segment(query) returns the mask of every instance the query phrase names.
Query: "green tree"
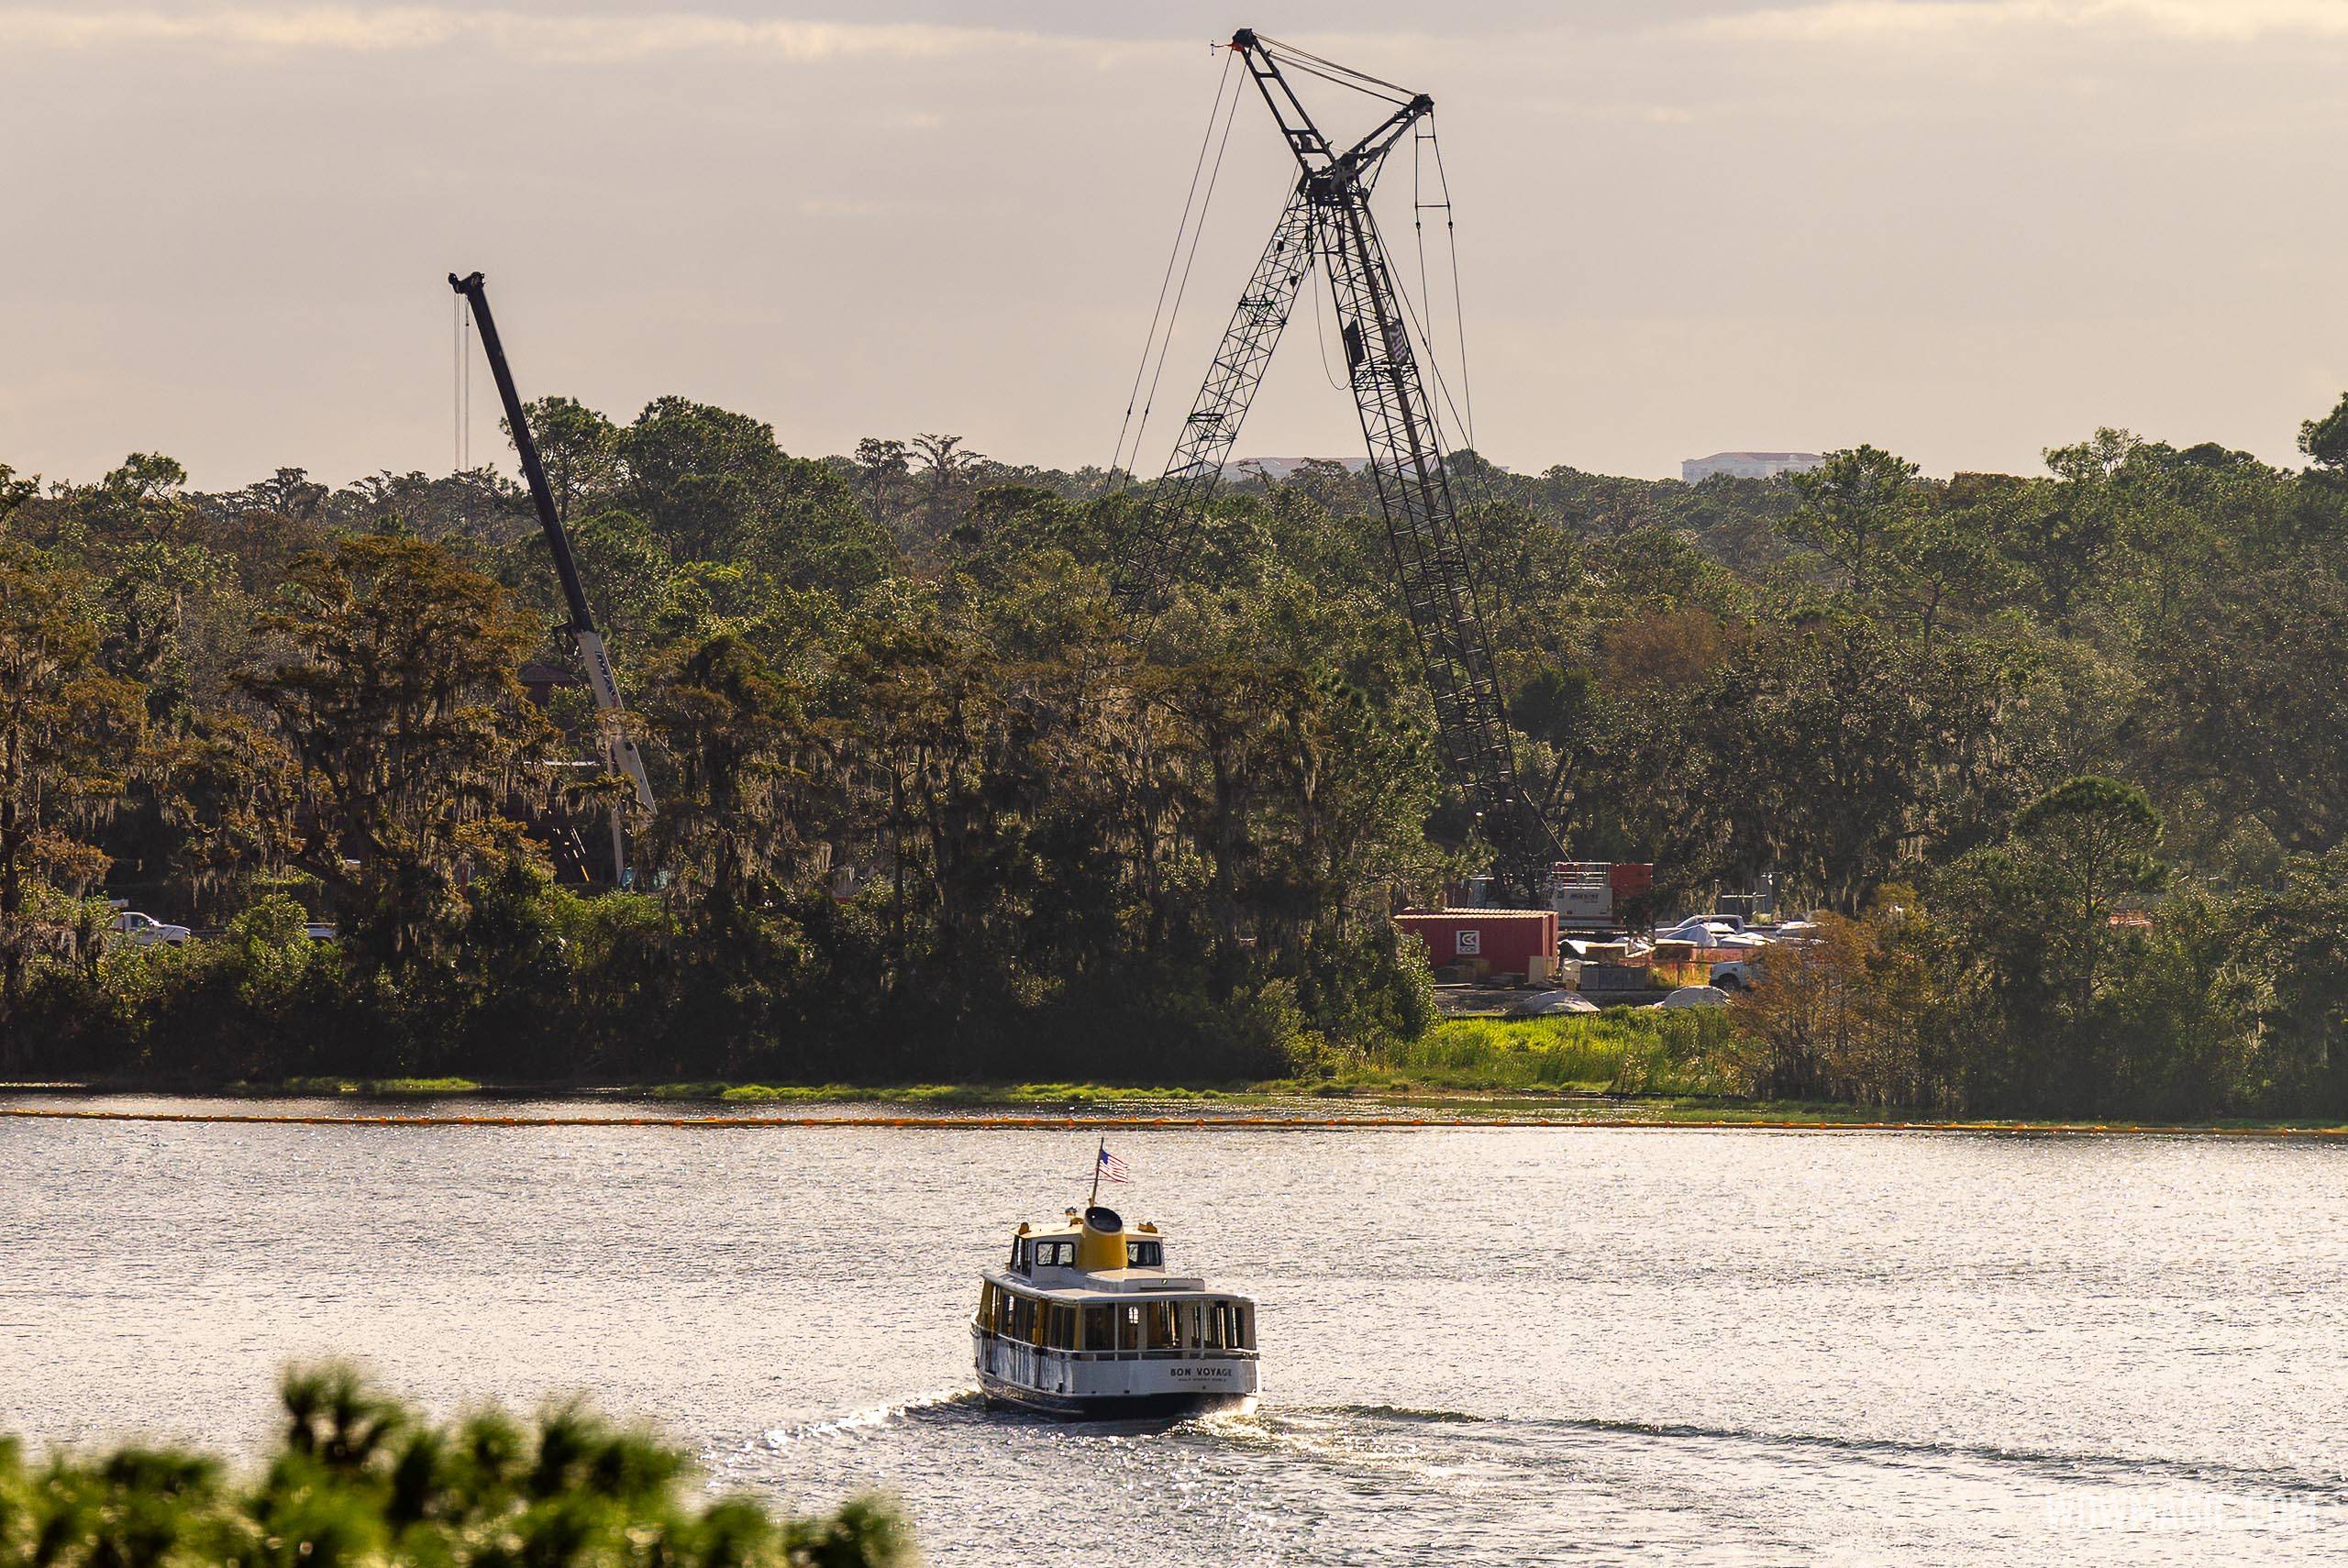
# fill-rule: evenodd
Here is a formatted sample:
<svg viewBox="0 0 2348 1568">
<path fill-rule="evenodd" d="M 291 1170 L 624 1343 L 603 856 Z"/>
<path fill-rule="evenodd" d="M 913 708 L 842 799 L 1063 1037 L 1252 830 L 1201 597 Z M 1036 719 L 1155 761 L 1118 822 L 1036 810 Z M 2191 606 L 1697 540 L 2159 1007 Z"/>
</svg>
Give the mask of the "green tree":
<svg viewBox="0 0 2348 1568">
<path fill-rule="evenodd" d="M 39 494 L 38 476 L 19 476 L 15 469 L 5 463 L 0 463 L 0 541 L 5 541 L 7 536 L 10 518 L 27 502 Z"/>
<path fill-rule="evenodd" d="M 2348 1110 L 2348 850 L 2292 861 L 2278 889 L 2256 901 L 2251 925 L 2252 940 L 2267 963 L 2272 980 L 2265 1023 L 2274 1046 L 2268 1110 L 2287 1108 L 2335 1116 Z"/>
<path fill-rule="evenodd" d="M 78 897 L 97 887 L 108 860 L 90 836 L 121 804 L 145 724 L 143 695 L 138 685 L 106 673 L 99 658 L 101 636 L 87 578 L 52 565 L 29 549 L 0 540 L 0 1005 L 12 1016 L 22 1003 L 27 970 L 34 955 L 71 932 L 28 897 L 37 879 Z M 14 1022 L 0 1030 L 0 1066 L 13 1064 L 21 1040 Z"/>
<path fill-rule="evenodd" d="M 445 548 L 416 539 L 361 534 L 295 562 L 277 606 L 261 618 L 267 650 L 244 677 L 244 688 L 266 708 L 299 766 L 304 801 L 318 824 L 298 849 L 300 864 L 338 892 L 346 910 L 386 957 L 435 951 L 461 911 L 455 892 L 469 868 L 525 852 L 513 812 L 547 792 L 533 770 L 550 737 L 515 674 L 536 635 L 498 584 L 457 562 Z"/>
<path fill-rule="evenodd" d="M 2013 840 L 2032 887 L 2051 904 L 2057 922 L 2087 932 L 2109 926 L 2110 915 L 2162 888 L 2167 872 L 2158 856 L 2164 830 L 2159 816 L 2142 789 L 2107 778 L 2081 777 L 2065 782 L 2027 805 L 2014 819 Z"/>
<path fill-rule="evenodd" d="M 875 1499 L 856 1499 L 827 1517 L 779 1519 L 745 1496 L 700 1501 L 686 1496 L 687 1456 L 648 1432 L 614 1427 L 580 1403 L 557 1405 L 528 1423 L 493 1407 L 444 1425 L 428 1423 L 338 1365 L 290 1371 L 281 1387 L 285 1425 L 260 1474 L 247 1480 L 210 1455 L 135 1447 L 86 1458 L 66 1452 L 29 1465 L 17 1440 L 0 1438 L 0 1565 L 27 1568 L 176 1568 L 177 1564 L 233 1563 L 262 1568 L 357 1568 L 375 1562 L 487 1568 L 515 1564 L 696 1564 L 703 1568 L 894 1568 L 913 1562 L 912 1542 L 895 1515 Z"/>
<path fill-rule="evenodd" d="M 2335 470 L 2348 469 L 2348 395 L 2343 395 L 2339 403 L 2323 418 L 2302 423 L 2298 436 L 2298 448 L 2320 467 Z"/>
<path fill-rule="evenodd" d="M 915 436 L 912 447 L 923 464 L 918 480 L 924 533 L 930 543 L 943 539 L 958 524 L 964 505 L 976 488 L 977 477 L 988 460 L 981 455 L 962 447 L 960 436 L 923 433 Z"/>
<path fill-rule="evenodd" d="M 620 430 L 610 419 L 575 400 L 560 396 L 540 399 L 526 405 L 525 413 L 537 445 L 559 520 L 568 524 L 575 513 L 605 502 L 615 495 L 623 478 Z"/>
<path fill-rule="evenodd" d="M 301 774 L 291 753 L 271 730 L 243 713 L 223 709 L 197 713 L 183 728 L 152 734 L 138 769 L 143 790 L 153 801 L 169 837 L 168 857 L 196 920 L 222 920 L 245 903 L 257 881 L 282 872 L 296 846 L 295 820 L 301 799 Z"/>
<path fill-rule="evenodd" d="M 2121 539 L 2131 496 L 2121 470 L 2143 443 L 2128 432 L 2104 428 L 2088 441 L 2045 451 L 2044 458 L 2055 480 L 2031 485 L 1999 514 L 2001 549 L 2035 581 L 2043 608 L 2056 630 L 2069 631 L 2088 591 L 2104 577 L 2110 553 Z"/>
<path fill-rule="evenodd" d="M 787 461 L 769 424 L 672 395 L 652 401 L 619 439 L 626 471 L 626 504 L 653 525 L 677 556 L 721 559 L 738 554 L 748 533 L 770 508 L 783 481 Z"/>
<path fill-rule="evenodd" d="M 2276 843 L 2293 852 L 2320 853 L 2348 839 L 2348 690 L 2321 673 L 2348 664 L 2348 580 L 2329 550 L 2310 550 L 2265 566 L 2231 571 L 2198 582 L 2146 640 L 2132 671 L 2138 684 L 2125 737 L 2165 797 L 2221 820 L 2254 819 Z"/>
<path fill-rule="evenodd" d="M 1940 878 L 1933 901 L 1948 922 L 1947 964 L 1970 975 L 1980 1000 L 1972 1021 L 1981 1036 L 1972 1060 L 1977 1098 L 2012 1109 L 2074 1113 L 2124 1107 L 2149 1050 L 2131 1005 L 2129 988 L 2153 957 L 2154 929 L 2139 907 L 2165 888 L 2169 871 L 2159 856 L 2163 824 L 2142 790 L 2107 778 L 2082 776 L 2050 790 L 2017 813 L 2008 842 L 1965 856 Z"/>
<path fill-rule="evenodd" d="M 902 539 L 901 525 L 908 509 L 912 487 L 911 449 L 903 440 L 867 436 L 858 442 L 853 459 L 856 489 L 870 517 Z"/>
<path fill-rule="evenodd" d="M 805 820 L 814 782 L 806 757 L 818 747 L 797 695 L 743 637 L 723 634 L 682 652 L 659 683 L 653 718 L 668 764 L 669 801 L 659 824 L 662 859 L 677 876 L 673 888 L 720 932 L 731 932 L 783 896 L 814 868 Z"/>
<path fill-rule="evenodd" d="M 1782 525 L 1791 541 L 1814 552 L 1833 569 L 1845 590 L 1863 598 L 1876 592 L 1890 568 L 1888 560 L 1917 510 L 1927 503 L 1915 465 L 1870 446 L 1831 454 L 1819 469 L 1795 477 L 1793 483 L 1801 502 Z"/>
</svg>

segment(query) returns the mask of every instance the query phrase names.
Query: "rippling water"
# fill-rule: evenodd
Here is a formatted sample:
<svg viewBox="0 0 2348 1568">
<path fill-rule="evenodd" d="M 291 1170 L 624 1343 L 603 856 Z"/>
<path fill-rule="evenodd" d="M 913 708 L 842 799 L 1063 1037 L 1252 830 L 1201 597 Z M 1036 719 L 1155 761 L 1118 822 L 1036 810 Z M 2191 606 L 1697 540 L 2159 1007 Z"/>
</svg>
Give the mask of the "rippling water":
<svg viewBox="0 0 2348 1568">
<path fill-rule="evenodd" d="M 1055 1130 L 287 1127 L 0 1121 L 0 1427 L 58 1441 L 146 1434 L 247 1443 L 266 1435 L 272 1375 L 291 1356 L 347 1353 L 434 1406 L 583 1390 L 695 1447 L 716 1480 L 807 1507 L 879 1487 L 905 1506 L 933 1561 L 1058 1563 L 2340 1562 L 2348 1534 L 2348 1147 L 2201 1139 L 1571 1130 L 1112 1132 L 1136 1176 L 1119 1206 L 1168 1229 L 1171 1264 L 1257 1296 L 1268 1396 L 1261 1410 L 1156 1430 L 1072 1427 L 991 1414 L 970 1399 L 965 1326 L 977 1276 L 1015 1223 L 1080 1199 L 1092 1135 Z"/>
</svg>

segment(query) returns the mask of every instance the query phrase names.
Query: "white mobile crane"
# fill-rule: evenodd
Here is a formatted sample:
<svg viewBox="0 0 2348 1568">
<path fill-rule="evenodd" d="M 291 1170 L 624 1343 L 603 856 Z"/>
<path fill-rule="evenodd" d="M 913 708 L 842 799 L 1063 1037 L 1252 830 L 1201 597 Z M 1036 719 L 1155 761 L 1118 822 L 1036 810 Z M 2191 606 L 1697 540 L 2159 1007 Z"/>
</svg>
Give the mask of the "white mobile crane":
<svg viewBox="0 0 2348 1568">
<path fill-rule="evenodd" d="M 570 617 L 566 628 L 574 641 L 598 710 L 601 748 L 610 769 L 629 778 L 637 805 L 648 814 L 654 808 L 654 798 L 638 748 L 627 732 L 623 705 L 604 642 L 594 625 L 572 550 L 556 508 L 548 483 L 487 301 L 482 272 L 448 275 L 451 289 L 467 301 L 501 400 L 528 488 L 557 569 Z M 611 819 L 615 887 L 629 883 L 622 813 L 615 805 Z"/>
</svg>

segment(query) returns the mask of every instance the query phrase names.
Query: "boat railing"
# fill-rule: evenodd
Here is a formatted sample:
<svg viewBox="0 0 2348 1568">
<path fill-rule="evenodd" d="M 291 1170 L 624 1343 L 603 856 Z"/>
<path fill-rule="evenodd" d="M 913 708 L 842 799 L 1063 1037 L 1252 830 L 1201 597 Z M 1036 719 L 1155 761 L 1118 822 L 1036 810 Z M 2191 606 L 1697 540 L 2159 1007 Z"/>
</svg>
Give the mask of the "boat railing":
<svg viewBox="0 0 2348 1568">
<path fill-rule="evenodd" d="M 1225 1347 L 1171 1347 L 1145 1349 L 1073 1350 L 1057 1346 L 1035 1344 L 1030 1341 L 1010 1337 L 971 1320 L 974 1331 L 987 1338 L 1076 1361 L 1100 1362 L 1119 1361 L 1220 1360 L 1250 1361 L 1259 1359 L 1257 1350 Z"/>
</svg>

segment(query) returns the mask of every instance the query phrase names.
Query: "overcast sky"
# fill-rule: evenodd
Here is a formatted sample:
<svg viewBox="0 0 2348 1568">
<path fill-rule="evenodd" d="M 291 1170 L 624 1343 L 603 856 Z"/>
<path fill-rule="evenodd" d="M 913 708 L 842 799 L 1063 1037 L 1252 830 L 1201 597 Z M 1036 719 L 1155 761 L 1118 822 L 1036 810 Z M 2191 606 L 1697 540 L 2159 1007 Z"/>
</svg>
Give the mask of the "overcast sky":
<svg viewBox="0 0 2348 1568">
<path fill-rule="evenodd" d="M 1296 0 L 1259 12 L 1136 0 L 457 3 L 0 4 L 0 461 L 54 479 L 92 479 L 135 448 L 177 456 L 203 486 L 233 486 L 291 464 L 338 483 L 367 471 L 451 466 L 451 271 L 483 270 L 526 395 L 569 392 L 619 418 L 671 392 L 758 414 L 793 453 L 847 451 L 860 436 L 949 430 L 1001 458 L 1066 467 L 1108 459 L 1220 69 L 1210 44 L 1239 23 L 1432 94 L 1456 202 L 1478 444 L 1501 463 L 1662 476 L 1714 449 L 1888 446 L 1935 470 L 2035 468 L 2040 449 L 2114 424 L 2181 444 L 2211 438 L 2288 461 L 2298 425 L 2348 388 L 2348 204 L 2341 200 L 2348 0 L 1606 0 L 1406 6 L 1390 0 Z M 1155 469 L 1282 195 L 1285 154 L 1259 104 L 1242 104 L 1142 462 Z M 1316 361 L 1312 310 L 1301 310 L 1240 444 L 1243 454 L 1353 456 L 1361 442 L 1348 403 Z M 1389 237 L 1414 282 L 1406 161 L 1383 188 Z M 476 370 L 473 452 L 494 450 L 493 396 Z M 1324 98 L 1333 127 L 1366 128 L 1378 105 Z"/>
</svg>

